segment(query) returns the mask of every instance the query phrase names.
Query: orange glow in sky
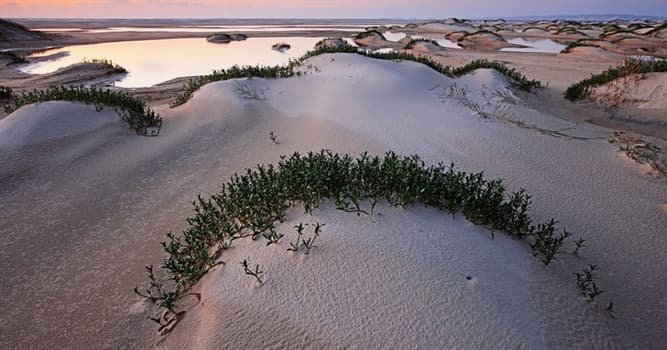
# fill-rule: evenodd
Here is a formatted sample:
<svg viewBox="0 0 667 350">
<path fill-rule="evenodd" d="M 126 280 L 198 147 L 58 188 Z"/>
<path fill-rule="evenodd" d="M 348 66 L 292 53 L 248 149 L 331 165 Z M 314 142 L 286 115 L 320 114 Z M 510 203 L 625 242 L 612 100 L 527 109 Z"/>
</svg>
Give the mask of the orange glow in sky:
<svg viewBox="0 0 667 350">
<path fill-rule="evenodd" d="M 482 17 L 504 17 L 534 15 L 602 14 L 627 14 L 657 16 L 667 16 L 667 0 L 552 0 L 548 1 L 518 0 L 491 1 L 487 0 L 306 0 L 108 0 L 0 0 L 0 17 L 63 17 L 67 18 L 82 17 L 131 18 L 306 18 L 314 17 L 325 18 L 411 18 Z"/>
</svg>

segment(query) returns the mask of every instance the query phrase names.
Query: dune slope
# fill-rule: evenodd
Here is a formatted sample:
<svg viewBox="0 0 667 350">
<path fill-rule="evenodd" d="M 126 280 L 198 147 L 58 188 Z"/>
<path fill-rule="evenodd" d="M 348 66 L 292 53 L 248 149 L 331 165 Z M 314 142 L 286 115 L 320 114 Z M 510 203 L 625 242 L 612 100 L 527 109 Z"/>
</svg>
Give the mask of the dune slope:
<svg viewBox="0 0 667 350">
<path fill-rule="evenodd" d="M 141 138 L 111 125 L 83 134 L 0 153 L 0 208 L 7 218 L 0 227 L 0 272 L 6 277 L 0 288 L 8 301 L 0 318 L 0 344 L 9 348 L 150 348 L 159 342 L 155 326 L 144 318 L 150 314 L 130 289 L 145 281 L 143 266 L 163 258 L 159 243 L 166 231 L 184 229 L 190 201 L 199 193 L 210 194 L 233 173 L 258 163 L 277 162 L 281 154 L 324 149 L 348 153 L 393 151 L 421 155 L 427 162 L 452 161 L 466 171 L 487 171 L 487 176 L 504 178 L 513 191 L 524 185 L 534 197 L 533 215 L 538 222 L 554 215 L 563 226 L 587 238 L 587 248 L 579 258 L 566 253 L 553 265 L 545 269 L 524 244 L 501 237 L 491 240 L 489 233 L 462 220 L 420 208 L 404 210 L 382 208 L 382 216 L 370 218 L 344 214 L 325 206 L 312 217 L 302 217 L 297 207 L 280 231 L 290 234 L 292 225 L 300 221 L 319 221 L 327 223 L 320 245 L 307 257 L 290 255 L 281 247 L 240 243 L 222 257 L 229 264 L 207 275 L 197 288 L 203 297 L 171 335 L 159 343 L 160 348 L 197 348 L 300 345 L 365 348 L 376 344 L 433 347 L 461 346 L 549 348 L 578 347 L 656 346 L 666 340 L 661 327 L 667 320 L 658 310 L 663 306 L 667 241 L 660 231 L 665 227 L 667 188 L 621 156 L 605 139 L 609 131 L 556 120 L 524 104 L 511 105 L 512 117 L 539 128 L 563 130 L 584 140 L 554 137 L 493 118 L 481 119 L 454 99 L 444 99 L 436 92 L 454 83 L 470 88 L 470 98 L 483 103 L 482 88 L 501 90 L 508 84 L 494 71 L 483 70 L 453 81 L 417 63 L 374 60 L 355 55 L 338 54 L 315 57 L 309 63 L 320 68 L 302 77 L 279 80 L 256 79 L 208 84 L 189 103 L 174 110 L 161 109 L 165 124 L 159 138 Z M 572 274 L 590 263 L 601 264 L 602 305 L 612 299 L 618 307 L 616 321 L 594 310 L 578 294 Z M 258 287 L 242 273 L 238 261 L 246 257 L 266 267 L 267 284 Z M 261 90 L 265 99 L 243 99 L 238 92 Z M 268 140 L 271 130 L 278 136 L 278 146 Z"/>
</svg>

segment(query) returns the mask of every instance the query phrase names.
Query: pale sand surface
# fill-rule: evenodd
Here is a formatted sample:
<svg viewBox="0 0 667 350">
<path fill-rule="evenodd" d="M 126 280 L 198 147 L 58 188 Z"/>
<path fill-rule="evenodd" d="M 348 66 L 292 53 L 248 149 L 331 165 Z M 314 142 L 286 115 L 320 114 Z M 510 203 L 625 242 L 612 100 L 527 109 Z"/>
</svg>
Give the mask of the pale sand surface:
<svg viewBox="0 0 667 350">
<path fill-rule="evenodd" d="M 294 222 L 318 220 L 327 224 L 319 245 L 308 258 L 288 254 L 285 240 L 280 247 L 241 243 L 222 257 L 229 264 L 209 274 L 197 288 L 204 297 L 159 347 L 178 349 L 187 348 L 312 346 L 366 348 L 379 344 L 400 347 L 571 348 L 658 347 L 667 341 L 662 325 L 666 323 L 664 294 L 667 239 L 664 235 L 667 188 L 601 138 L 584 141 L 552 137 L 495 120 L 481 120 L 455 101 L 442 102 L 432 89 L 456 82 L 416 63 L 380 61 L 349 54 L 322 55 L 309 61 L 322 70 L 299 78 L 276 80 L 252 79 L 240 83 L 265 90 L 266 101 L 243 100 L 236 94 L 237 81 L 208 84 L 188 104 L 173 110 L 158 106 L 166 122 L 159 138 L 137 137 L 117 123 L 95 126 L 91 109 L 73 106 L 57 109 L 49 122 L 65 117 L 69 107 L 92 117 L 84 133 L 32 144 L 19 149 L 4 148 L 0 154 L 0 210 L 6 218 L 0 227 L 0 263 L 4 312 L 0 317 L 0 348 L 151 348 L 159 341 L 157 333 L 131 288 L 145 282 L 143 266 L 163 258 L 159 243 L 165 232 L 182 230 L 196 193 L 209 194 L 234 173 L 258 163 L 277 162 L 280 155 L 298 151 L 327 149 L 348 153 L 396 151 L 401 154 L 420 154 L 428 163 L 452 161 L 467 171 L 485 171 L 488 176 L 504 178 L 512 190 L 524 186 L 534 197 L 533 215 L 538 222 L 553 216 L 578 236 L 585 235 L 588 245 L 580 258 L 566 253 L 553 265 L 545 269 L 524 243 L 498 237 L 491 241 L 488 232 L 445 214 L 419 208 L 407 210 L 380 208 L 383 215 L 371 218 L 342 214 L 326 206 L 311 218 L 294 209 L 281 231 L 290 234 Z M 611 320 L 579 297 L 572 273 L 591 263 L 600 264 L 601 305 L 612 299 L 617 307 L 617 320 Z M 573 135 L 592 138 L 608 136 L 607 129 L 562 120 L 527 106 L 512 106 L 516 118 L 544 128 L 570 128 Z M 499 90 L 507 84 L 496 72 L 482 70 L 455 81 L 470 88 L 472 98 L 479 101 L 482 85 Z M 238 261 L 247 256 L 266 268 L 267 283 L 258 288 L 241 271 Z M 532 65 L 527 74 L 555 74 Z M 273 130 L 281 143 L 274 146 L 267 137 Z M 474 277 L 469 284 L 460 274 Z M 585 73 L 572 70 L 572 78 Z"/>
<path fill-rule="evenodd" d="M 56 139 L 83 134 L 101 127 L 107 124 L 122 124 L 117 114 L 108 108 L 96 114 L 96 107 L 59 101 L 52 101 L 44 103 L 26 106 L 5 118 L 0 120 L 0 147 L 14 148 L 51 141 Z"/>
</svg>

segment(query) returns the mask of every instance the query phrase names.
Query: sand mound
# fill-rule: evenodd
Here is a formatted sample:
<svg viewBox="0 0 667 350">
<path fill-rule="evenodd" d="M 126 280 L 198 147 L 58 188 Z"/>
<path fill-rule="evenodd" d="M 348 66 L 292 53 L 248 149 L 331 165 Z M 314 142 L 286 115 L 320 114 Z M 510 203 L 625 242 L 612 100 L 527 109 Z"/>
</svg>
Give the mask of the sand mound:
<svg viewBox="0 0 667 350">
<path fill-rule="evenodd" d="M 439 22 L 434 22 L 430 23 L 426 23 L 419 26 L 419 29 L 423 31 L 431 32 L 444 33 L 448 33 L 460 31 L 467 32 L 474 31 L 475 29 L 474 27 L 462 24 L 447 24 Z"/>
<path fill-rule="evenodd" d="M 660 109 L 667 112 L 667 73 L 651 73 L 641 76 L 630 76 L 618 79 L 615 81 L 606 85 L 595 88 L 592 93 L 594 99 L 604 104 L 633 106 L 642 109 Z"/>
<path fill-rule="evenodd" d="M 345 45 L 347 43 L 344 39 L 340 38 L 329 38 L 327 39 L 323 39 L 322 41 L 318 42 L 315 48 L 317 49 L 322 47 L 329 48 L 333 48 Z"/>
<path fill-rule="evenodd" d="M 217 34 L 212 34 L 208 36 L 207 36 L 206 40 L 209 42 L 214 43 L 229 43 L 233 41 L 243 41 L 247 39 L 247 36 L 244 34 L 233 34 L 215 33 Z"/>
<path fill-rule="evenodd" d="M 405 41 L 402 41 L 407 38 L 405 38 L 396 42 L 387 40 L 382 33 L 376 31 L 362 32 L 353 39 L 356 44 L 361 47 L 364 47 L 375 50 L 378 49 L 402 49 L 405 45 Z"/>
<path fill-rule="evenodd" d="M 529 247 L 506 237 L 491 239 L 488 232 L 459 218 L 455 220 L 441 212 L 422 209 L 399 210 L 381 207 L 379 217 L 362 217 L 336 211 L 329 202 L 311 217 L 292 211 L 287 222 L 276 229 L 285 235 L 285 243 L 268 247 L 262 242 L 242 242 L 223 256 L 226 265 L 207 276 L 201 286 L 202 306 L 195 307 L 163 344 L 168 349 L 183 348 L 197 340 L 196 348 L 324 348 L 333 346 L 360 348 L 414 347 L 421 348 L 557 348 L 584 344 L 599 348 L 616 347 L 615 339 L 596 314 L 577 293 L 575 288 L 563 283 L 531 257 Z M 269 84 L 266 103 L 274 110 L 298 122 L 304 116 L 327 121 L 406 152 L 423 154 L 435 137 L 453 147 L 447 156 L 439 146 L 428 155 L 429 161 L 459 153 L 458 144 L 463 139 L 484 140 L 499 127 L 481 124 L 464 108 L 455 104 L 443 104 L 431 89 L 456 83 L 470 88 L 472 99 L 481 100 L 481 88 L 504 89 L 509 84 L 494 70 L 481 70 L 456 80 L 445 77 L 420 64 L 372 60 L 355 55 L 339 55 L 332 63 L 330 54 L 317 57 L 310 62 L 322 67 L 322 72 L 297 79 L 271 80 L 254 79 L 244 82 L 255 88 Z M 326 223 L 325 231 L 312 255 L 289 254 L 285 248 L 296 236 L 292 227 L 302 221 Z M 216 105 L 229 98 L 234 82 L 220 82 L 205 86 L 188 105 Z M 242 271 L 238 262 L 247 257 L 265 270 L 266 284 L 258 285 Z M 448 125 L 425 140 L 423 132 L 408 127 L 417 118 L 423 121 L 423 128 Z M 408 118 L 403 120 L 390 116 L 400 110 Z M 312 97 L 308 103 L 299 97 L 302 93 Z M 570 329 L 571 324 L 583 325 L 577 331 Z M 362 101 L 384 101 L 381 105 Z M 345 105 L 340 103 L 342 96 L 347 96 Z M 405 108 L 405 100 L 412 101 L 409 108 Z"/>
<path fill-rule="evenodd" d="M 31 30 L 20 24 L 6 20 L 0 19 L 0 41 L 25 41 L 42 40 L 50 38 L 47 34 L 40 32 Z"/>
<path fill-rule="evenodd" d="M 0 147 L 18 147 L 45 142 L 70 136 L 83 134 L 112 123 L 121 123 L 116 113 L 109 109 L 97 112 L 93 106 L 57 101 L 49 102 L 26 106 L 16 111 L 0 121 Z"/>
<path fill-rule="evenodd" d="M 206 278 L 201 289 L 205 304 L 189 316 L 201 322 L 194 334 L 184 328 L 175 331 L 165 344 L 165 348 L 188 348 L 196 338 L 198 349 L 232 348 L 291 348 L 310 349 L 333 348 L 500 348 L 546 348 L 550 341 L 544 329 L 557 333 L 561 330 L 547 327 L 550 322 L 543 313 L 555 304 L 560 304 L 559 322 L 583 322 L 600 325 L 593 314 L 586 316 L 587 305 L 570 289 L 562 285 L 537 263 L 531 260 L 525 246 L 507 237 L 492 239 L 485 230 L 435 210 L 400 210 L 382 206 L 377 210 L 383 215 L 370 218 L 336 211 L 332 203 L 327 203 L 311 217 L 295 215 L 276 229 L 287 234 L 283 243 L 269 247 L 260 242 L 238 244 L 224 259 L 227 265 Z M 317 246 L 309 255 L 287 252 L 288 243 L 297 239 L 293 226 L 301 223 L 327 223 Z M 560 344 L 594 344 L 599 347 L 614 347 L 614 342 L 590 325 L 590 337 L 574 337 Z M 254 264 L 260 264 L 265 272 L 265 282 L 261 286 L 244 273 L 238 264 L 246 257 Z M 547 289 L 554 298 L 547 309 L 534 293 Z"/>
<path fill-rule="evenodd" d="M 521 47 L 521 46 L 510 44 L 500 35 L 492 32 L 486 31 L 480 31 L 475 33 L 465 35 L 458 40 L 459 45 L 464 48 L 478 50 L 496 50 L 501 48 L 510 47 Z"/>
<path fill-rule="evenodd" d="M 543 34 L 548 33 L 547 30 L 540 28 L 536 28 L 532 27 L 534 28 L 527 28 L 522 31 L 523 33 L 528 34 Z"/>
<path fill-rule="evenodd" d="M 588 46 L 579 46 L 571 49 L 569 53 L 561 54 L 562 55 L 567 55 L 580 57 L 585 58 L 591 60 L 619 61 L 620 62 L 624 60 L 625 56 L 607 51 L 603 49 L 598 47 Z"/>
<path fill-rule="evenodd" d="M 54 85 L 85 85 L 87 86 L 99 84 L 104 84 L 115 81 L 121 80 L 127 73 L 118 70 L 110 64 L 87 62 L 82 63 L 78 63 L 65 67 L 59 69 L 51 73 L 35 75 L 23 80 L 12 81 L 8 82 L 7 86 L 23 86 L 28 85 L 34 88 L 44 87 L 45 88 Z"/>
<path fill-rule="evenodd" d="M 405 48 L 422 53 L 431 54 L 440 54 L 444 48 L 439 45 L 436 41 L 416 41 L 411 44 L 408 42 Z"/>
</svg>

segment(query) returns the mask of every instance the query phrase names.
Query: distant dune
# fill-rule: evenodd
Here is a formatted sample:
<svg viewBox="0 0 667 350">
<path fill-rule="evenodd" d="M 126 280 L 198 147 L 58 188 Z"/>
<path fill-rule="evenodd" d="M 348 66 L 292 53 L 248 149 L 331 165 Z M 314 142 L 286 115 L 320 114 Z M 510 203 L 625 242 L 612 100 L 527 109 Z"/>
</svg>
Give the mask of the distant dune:
<svg viewBox="0 0 667 350">
<path fill-rule="evenodd" d="M 22 25 L 17 23 L 6 20 L 0 19 L 0 41 L 10 42 L 17 41 L 28 41 L 49 39 L 49 35 L 37 31 L 33 31 Z"/>
</svg>

